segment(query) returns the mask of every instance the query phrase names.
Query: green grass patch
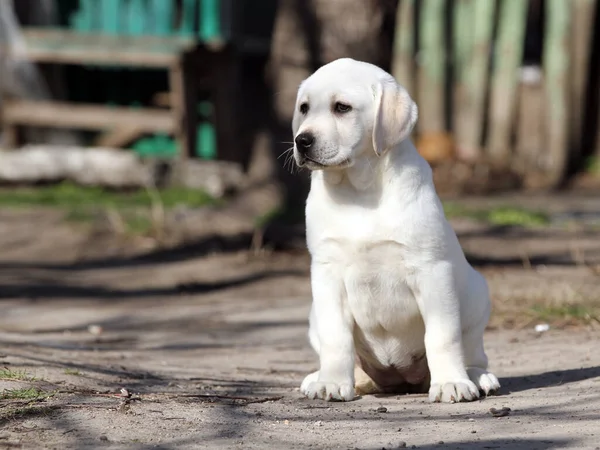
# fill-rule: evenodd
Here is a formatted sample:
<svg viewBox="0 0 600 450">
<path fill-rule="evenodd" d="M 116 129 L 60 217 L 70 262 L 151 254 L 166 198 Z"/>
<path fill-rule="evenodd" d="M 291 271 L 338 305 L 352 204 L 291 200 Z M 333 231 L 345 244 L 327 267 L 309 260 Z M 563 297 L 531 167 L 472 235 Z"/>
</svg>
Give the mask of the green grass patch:
<svg viewBox="0 0 600 450">
<path fill-rule="evenodd" d="M 64 374 L 67 375 L 76 376 L 80 376 L 83 374 L 77 369 L 66 368 L 65 370 L 64 368 Z"/>
<path fill-rule="evenodd" d="M 505 206 L 490 208 L 467 208 L 457 203 L 449 202 L 445 202 L 444 207 L 445 213 L 448 218 L 455 218 L 464 217 L 469 218 L 499 226 L 518 226 L 529 227 L 544 226 L 550 223 L 549 217 L 545 213 L 538 211 L 533 211 L 521 208 Z"/>
<path fill-rule="evenodd" d="M 64 211 L 66 220 L 79 223 L 91 223 L 103 212 L 112 211 L 119 216 L 127 233 L 135 235 L 148 235 L 156 228 L 151 215 L 152 208 L 159 206 L 167 211 L 179 206 L 194 208 L 220 204 L 219 200 L 200 190 L 173 187 L 162 190 L 150 191 L 145 189 L 127 190 L 113 190 L 96 187 L 87 187 L 68 182 L 45 186 L 8 189 L 0 189 L 0 207 L 21 208 L 43 207 L 54 208 Z"/>
<path fill-rule="evenodd" d="M 31 388 L 13 389 L 9 390 L 5 390 L 0 393 L 0 399 L 5 400 L 13 400 L 17 399 L 22 400 L 35 400 L 48 397 L 53 394 L 40 390 L 34 387 Z"/>
<path fill-rule="evenodd" d="M 6 380 L 25 381 L 35 381 L 35 378 L 28 375 L 25 371 L 19 370 L 12 370 L 6 367 L 0 368 L 0 379 Z"/>
<path fill-rule="evenodd" d="M 112 190 L 95 187 L 86 187 L 67 182 L 54 185 L 26 188 L 0 189 L 0 206 L 11 207 L 43 206 L 50 207 L 59 207 L 71 209 L 76 208 L 85 208 L 110 207 L 118 209 L 129 208 L 150 208 L 153 203 L 153 198 L 150 192 L 145 189 L 121 191 Z M 170 188 L 157 191 L 161 202 L 165 208 L 172 208 L 179 205 L 184 205 L 190 207 L 199 207 L 218 203 L 216 199 L 203 191 L 184 188 Z"/>
<path fill-rule="evenodd" d="M 595 156 L 591 156 L 586 160 L 584 165 L 585 171 L 595 175 L 600 175 L 600 158 L 599 158 Z"/>
<path fill-rule="evenodd" d="M 595 321 L 600 322 L 600 311 L 595 307 L 589 305 L 577 304 L 571 304 L 567 305 L 550 306 L 542 305 L 536 305 L 531 308 L 531 312 L 538 320 L 547 322 L 564 321 L 572 321 L 580 323 L 589 323 Z"/>
</svg>

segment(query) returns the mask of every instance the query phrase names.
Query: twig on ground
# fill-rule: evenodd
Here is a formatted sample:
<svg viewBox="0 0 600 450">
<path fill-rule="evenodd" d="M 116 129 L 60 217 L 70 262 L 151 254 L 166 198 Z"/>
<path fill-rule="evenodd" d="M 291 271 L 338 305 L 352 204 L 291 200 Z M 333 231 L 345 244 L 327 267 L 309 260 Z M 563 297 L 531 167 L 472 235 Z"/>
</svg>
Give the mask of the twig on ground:
<svg viewBox="0 0 600 450">
<path fill-rule="evenodd" d="M 271 401 L 276 401 L 281 400 L 283 396 L 268 397 L 258 398 L 239 396 L 235 396 L 215 394 L 184 394 L 180 395 L 176 395 L 169 397 L 173 399 L 180 398 L 197 398 L 216 399 L 238 401 L 242 401 L 247 403 L 245 404 L 256 403 L 263 403 Z"/>
</svg>

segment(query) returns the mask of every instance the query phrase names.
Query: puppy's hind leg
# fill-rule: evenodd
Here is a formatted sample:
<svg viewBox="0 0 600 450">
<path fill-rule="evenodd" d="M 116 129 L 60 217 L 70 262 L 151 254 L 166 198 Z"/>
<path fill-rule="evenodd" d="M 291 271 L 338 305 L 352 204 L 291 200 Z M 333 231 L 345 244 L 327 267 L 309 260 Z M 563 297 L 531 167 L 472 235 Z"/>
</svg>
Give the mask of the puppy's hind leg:
<svg viewBox="0 0 600 450">
<path fill-rule="evenodd" d="M 367 375 L 361 367 L 357 365 L 354 370 L 355 378 L 355 390 L 356 394 L 361 395 L 370 395 L 380 393 L 382 392 L 382 389 L 373 381 L 369 375 Z"/>
</svg>

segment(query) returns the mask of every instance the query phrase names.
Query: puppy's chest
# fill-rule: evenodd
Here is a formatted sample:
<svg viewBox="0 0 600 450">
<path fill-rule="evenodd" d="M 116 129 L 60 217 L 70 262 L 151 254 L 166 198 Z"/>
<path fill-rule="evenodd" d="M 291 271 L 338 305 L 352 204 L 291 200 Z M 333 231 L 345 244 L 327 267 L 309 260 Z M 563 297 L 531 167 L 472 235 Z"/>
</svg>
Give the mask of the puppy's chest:
<svg viewBox="0 0 600 450">
<path fill-rule="evenodd" d="M 364 331 L 382 329 L 382 331 L 394 329 L 418 315 L 418 308 L 410 288 L 411 272 L 406 263 L 407 257 L 407 250 L 403 244 L 392 240 L 373 240 L 363 241 L 351 239 L 338 238 L 324 240 L 317 253 L 326 258 L 327 262 L 345 286 L 347 302 L 358 324 Z"/>
</svg>

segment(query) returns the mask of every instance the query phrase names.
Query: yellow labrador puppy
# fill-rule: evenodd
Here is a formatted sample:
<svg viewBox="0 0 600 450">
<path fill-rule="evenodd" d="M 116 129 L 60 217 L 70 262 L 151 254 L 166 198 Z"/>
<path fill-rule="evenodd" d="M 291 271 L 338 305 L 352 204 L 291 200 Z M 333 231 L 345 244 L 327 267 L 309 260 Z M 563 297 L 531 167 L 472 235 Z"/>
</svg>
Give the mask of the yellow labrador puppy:
<svg viewBox="0 0 600 450">
<path fill-rule="evenodd" d="M 418 153 L 409 137 L 417 119 L 417 107 L 408 94 L 391 75 L 373 65 L 346 58 L 324 65 L 300 85 L 293 122 L 295 162 L 311 170 L 311 188 L 306 207 L 307 243 L 312 258 L 311 281 L 313 294 L 309 338 L 320 359 L 320 369 L 304 379 L 300 390 L 309 398 L 350 401 L 356 393 L 395 392 L 428 392 L 430 401 L 446 402 L 471 401 L 500 387 L 498 379 L 488 371 L 482 336 L 491 312 L 486 281 L 466 260 L 455 234 L 445 217 L 441 203 L 435 191 L 430 167 Z"/>
</svg>

